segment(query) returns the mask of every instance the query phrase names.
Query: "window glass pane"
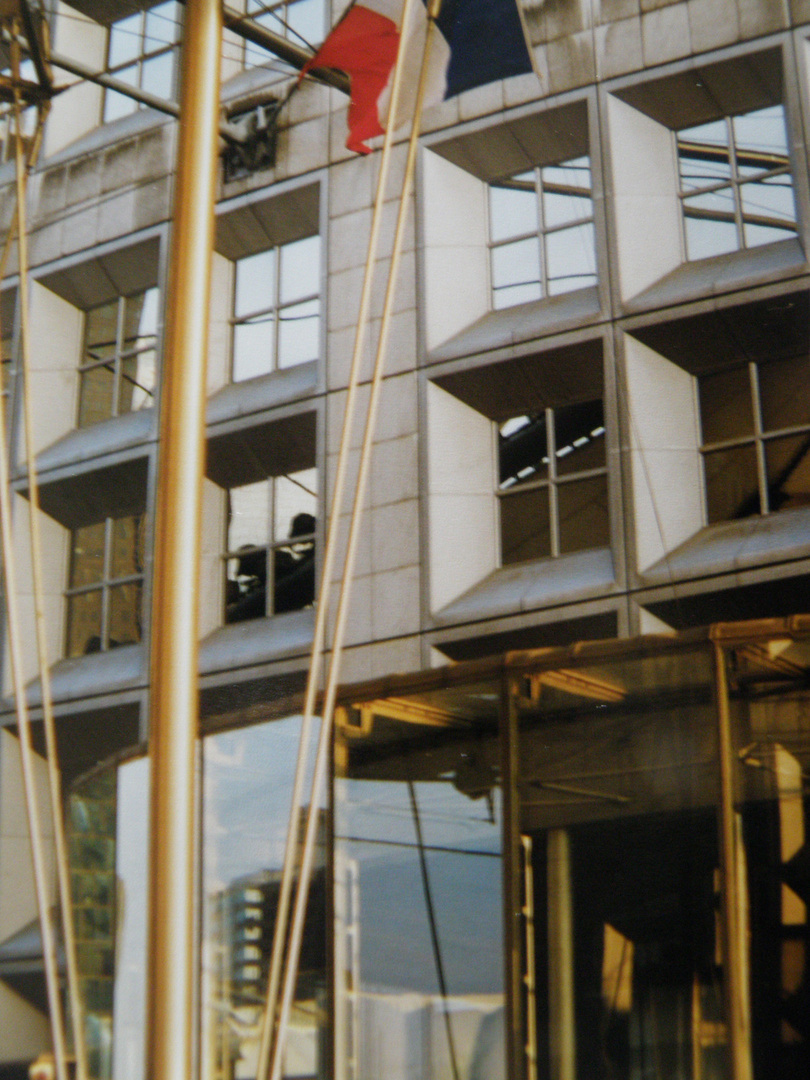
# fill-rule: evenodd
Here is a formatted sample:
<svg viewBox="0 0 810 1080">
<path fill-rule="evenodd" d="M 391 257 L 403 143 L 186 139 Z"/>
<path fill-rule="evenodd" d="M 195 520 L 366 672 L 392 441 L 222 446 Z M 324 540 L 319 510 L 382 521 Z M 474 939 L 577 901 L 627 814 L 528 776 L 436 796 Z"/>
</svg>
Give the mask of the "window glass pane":
<svg viewBox="0 0 810 1080">
<path fill-rule="evenodd" d="M 593 222 L 550 233 L 546 235 L 546 251 L 549 295 L 557 295 L 596 284 L 595 243 Z"/>
<path fill-rule="evenodd" d="M 537 416 L 514 418 L 501 425 L 499 433 L 499 485 L 502 490 L 524 483 L 548 477 L 548 459 L 547 430 L 545 412 Z"/>
<path fill-rule="evenodd" d="M 105 523 L 101 522 L 76 529 L 71 534 L 71 567 L 69 579 L 69 588 L 76 588 L 100 582 L 104 575 L 104 557 L 106 528 Z"/>
<path fill-rule="evenodd" d="M 535 237 L 493 248 L 491 252 L 493 289 L 497 292 L 511 286 L 519 286 L 531 291 L 532 295 L 526 299 L 532 299 L 541 297 L 540 255 L 539 240 Z"/>
<path fill-rule="evenodd" d="M 237 556 L 226 560 L 226 622 L 230 623 L 265 616 L 267 606 L 266 592 L 267 576 L 267 543 L 270 535 L 271 515 L 272 482 L 267 480 L 232 488 L 228 493 L 228 525 L 225 549 Z"/>
<path fill-rule="evenodd" d="M 66 628 L 66 654 L 68 658 L 100 651 L 101 647 L 102 595 L 101 589 L 96 589 L 89 592 L 67 597 Z"/>
<path fill-rule="evenodd" d="M 287 303 L 306 296 L 317 295 L 319 291 L 320 257 L 320 237 L 316 235 L 282 246 L 280 250 L 280 303 Z"/>
<path fill-rule="evenodd" d="M 762 422 L 765 432 L 810 423 L 810 359 L 807 355 L 758 365 L 759 392 L 762 411 Z"/>
<path fill-rule="evenodd" d="M 703 443 L 708 444 L 750 435 L 754 433 L 754 421 L 749 370 L 747 365 L 711 374 L 700 376 L 698 382 L 702 427 Z"/>
<path fill-rule="evenodd" d="M 556 469 L 557 475 L 565 475 L 606 466 L 605 436 L 603 402 L 598 400 L 559 407 L 554 410 Z"/>
<path fill-rule="evenodd" d="M 784 174 L 744 184 L 740 188 L 741 204 L 744 223 L 745 244 L 748 248 L 797 235 L 792 180 L 789 175 Z"/>
<path fill-rule="evenodd" d="M 116 347 L 117 333 L 118 301 L 113 301 L 87 311 L 85 318 L 85 356 L 88 361 L 113 355 Z"/>
<path fill-rule="evenodd" d="M 109 32 L 108 68 L 112 69 L 134 61 L 140 54 L 142 45 L 141 32 L 142 14 L 139 12 L 113 23 Z"/>
<path fill-rule="evenodd" d="M 317 473 L 314 468 L 286 476 L 277 477 L 274 482 L 274 538 L 277 542 L 289 539 L 290 543 L 276 548 L 274 552 L 274 582 L 273 611 L 277 613 L 301 609 L 314 603 L 315 533 L 317 504 Z"/>
<path fill-rule="evenodd" d="M 687 258 L 693 260 L 736 251 L 740 245 L 734 214 L 734 200 L 731 187 L 718 191 L 690 197 L 683 201 L 685 223 Z"/>
<path fill-rule="evenodd" d="M 783 105 L 778 105 L 735 117 L 732 122 L 740 165 L 749 164 L 764 170 L 771 169 L 787 163 L 787 138 Z M 754 151 L 747 161 L 745 151 Z"/>
<path fill-rule="evenodd" d="M 148 53 L 154 51 L 166 44 L 172 44 L 180 40 L 180 27 L 182 15 L 180 5 L 172 0 L 159 4 L 146 13 L 145 35 L 146 39 L 144 52 Z"/>
<path fill-rule="evenodd" d="M 111 551 L 110 574 L 112 579 L 142 574 L 144 569 L 144 561 L 145 523 L 142 515 L 114 520 L 111 525 Z"/>
<path fill-rule="evenodd" d="M 274 314 L 261 315 L 255 320 L 235 325 L 233 329 L 233 370 L 232 377 L 234 381 L 240 381 L 266 374 L 273 369 L 273 352 Z"/>
<path fill-rule="evenodd" d="M 810 503 L 810 434 L 796 436 L 766 441 L 765 449 L 769 510 L 773 512 Z"/>
<path fill-rule="evenodd" d="M 311 45 L 321 42 L 324 36 L 324 0 L 299 0 L 288 5 L 286 14 L 289 29 L 288 36 L 295 40 L 303 41 Z"/>
<path fill-rule="evenodd" d="M 137 110 L 137 104 L 132 98 L 108 89 L 104 94 L 104 122 L 108 123 L 133 113 Z M 132 68 L 122 72 L 117 72 L 116 77 L 121 78 L 130 85 L 137 86 L 137 68 Z"/>
<path fill-rule="evenodd" d="M 317 299 L 304 303 L 286 307 L 279 311 L 278 367 L 285 368 L 317 358 L 319 350 L 320 305 Z"/>
<path fill-rule="evenodd" d="M 203 1080 L 240 1080 L 255 1076 L 263 1004 L 265 998 L 300 731 L 300 717 L 293 717 L 208 737 L 203 742 L 202 934 L 203 938 L 201 1073 Z M 325 821 L 322 817 L 319 830 L 297 982 L 292 1007 L 290 1031 L 281 1076 L 322 1080 L 328 1075 L 326 1026 L 327 1008 L 326 916 L 327 872 Z M 318 733 L 317 719 L 313 725 L 313 745 Z"/>
<path fill-rule="evenodd" d="M 704 454 L 704 471 L 705 475 L 708 523 L 713 524 L 721 521 L 738 519 L 759 514 L 761 509 L 757 476 L 756 453 L 753 445 L 749 445 Z"/>
<path fill-rule="evenodd" d="M 151 344 L 157 330 L 157 321 L 159 292 L 157 288 L 152 288 L 142 293 L 127 298 L 124 302 L 124 339 L 129 348 L 134 344 L 141 345 Z"/>
<path fill-rule="evenodd" d="M 557 485 L 557 492 L 559 523 L 559 545 L 560 555 L 596 547 L 610 546 L 607 479 L 604 475 Z"/>
<path fill-rule="evenodd" d="M 277 542 L 290 538 L 312 534 L 315 530 L 315 518 L 317 507 L 317 470 L 313 468 L 274 478 L 274 514 L 275 526 L 273 539 Z"/>
<path fill-rule="evenodd" d="M 495 242 L 530 233 L 536 232 L 538 228 L 538 208 L 533 171 L 513 177 L 513 182 L 524 185 L 521 190 L 510 187 L 503 187 L 493 184 L 489 187 L 490 221 L 490 241 Z"/>
<path fill-rule="evenodd" d="M 271 482 L 266 480 L 255 483 L 232 488 L 229 493 L 230 506 L 229 511 L 227 539 L 227 551 L 234 552 L 245 546 L 262 546 L 268 542 L 271 517 Z"/>
<path fill-rule="evenodd" d="M 500 498 L 501 561 L 504 566 L 527 560 L 550 556 L 552 552 L 551 543 L 549 502 L 550 492 L 546 486 L 531 491 L 508 493 Z"/>
<path fill-rule="evenodd" d="M 108 366 L 100 366 L 80 372 L 78 427 L 83 427 L 110 418 L 113 414 L 115 380 L 114 363 L 111 359 Z"/>
<path fill-rule="evenodd" d="M 171 100 L 173 96 L 175 52 L 167 52 L 143 61 L 142 71 L 141 88 L 146 91 L 162 99 Z"/>
<path fill-rule="evenodd" d="M 122 585 L 112 586 L 109 590 L 109 629 L 108 648 L 114 648 L 122 645 L 137 643 L 141 638 L 141 605 L 142 583 L 138 581 Z"/>
<path fill-rule="evenodd" d="M 704 656 L 692 654 L 667 662 L 659 657 L 627 674 L 608 664 L 582 674 L 594 680 L 593 699 L 587 701 L 563 676 L 557 685 L 542 682 L 537 702 L 519 701 L 519 825 L 534 937 L 530 964 L 534 977 L 525 997 L 537 1031 L 537 1075 L 545 1080 L 558 1077 L 560 1033 L 566 1031 L 568 1075 L 576 1078 L 718 1080 L 727 1076 L 723 1018 L 723 975 L 718 963 L 718 784 L 710 676 Z"/>
<path fill-rule="evenodd" d="M 544 224 L 548 228 L 593 216 L 590 173 L 588 158 L 583 158 L 576 161 L 542 169 Z"/>
<path fill-rule="evenodd" d="M 121 362 L 121 377 L 119 391 L 118 413 L 121 414 L 152 406 L 154 402 L 153 392 L 155 381 L 156 357 L 154 350 L 147 350 L 134 356 L 124 358 Z"/>
<path fill-rule="evenodd" d="M 355 1073 L 358 1078 L 494 1080 L 505 1077 L 501 821 L 495 684 L 482 684 L 457 695 L 426 694 L 406 701 L 414 722 L 386 717 L 384 704 L 359 731 L 348 727 L 336 733 L 339 765 L 335 785 L 335 855 L 334 859 L 336 1019 L 341 1047 L 362 1047 L 362 1060 L 371 1064 Z M 420 721 L 423 702 L 434 725 Z"/>
<path fill-rule="evenodd" d="M 717 182 L 729 179 L 731 175 L 731 170 L 728 146 L 728 129 L 725 119 L 678 132 L 677 140 L 681 186 L 683 191 L 698 190 Z"/>
<path fill-rule="evenodd" d="M 259 311 L 265 311 L 275 304 L 275 284 L 277 249 L 273 248 L 236 261 L 235 283 L 234 316 L 239 317 Z"/>
</svg>

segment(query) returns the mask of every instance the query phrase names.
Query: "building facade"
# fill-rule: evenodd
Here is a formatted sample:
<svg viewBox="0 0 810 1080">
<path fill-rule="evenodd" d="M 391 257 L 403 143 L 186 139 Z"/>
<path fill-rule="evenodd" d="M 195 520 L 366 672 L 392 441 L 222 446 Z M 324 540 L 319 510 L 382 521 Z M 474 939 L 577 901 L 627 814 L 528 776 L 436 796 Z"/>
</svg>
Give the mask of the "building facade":
<svg viewBox="0 0 810 1080">
<path fill-rule="evenodd" d="M 810 611 L 810 5 L 806 0 L 520 0 L 537 71 L 469 91 L 424 111 L 415 189 L 395 304 L 341 676 L 349 684 L 519 650 L 693 629 L 719 621 L 788 617 Z M 276 124 L 274 149 L 220 171 L 209 323 L 207 443 L 199 623 L 204 811 L 216 825 L 201 868 L 202 994 L 221 1021 L 202 1029 L 201 1073 L 226 1080 L 256 1075 L 256 984 L 265 978 L 267 954 L 258 943 L 273 907 L 282 825 L 260 842 L 250 831 L 257 798 L 282 820 L 297 726 L 285 712 L 305 682 L 328 509 L 340 437 L 379 158 L 345 150 L 347 95 L 307 78 L 273 118 L 297 73 L 231 29 L 222 44 L 223 113 L 237 126 Z M 94 1076 L 140 1077 L 138 927 L 123 918 L 143 900 L 142 863 L 117 863 L 115 829 L 143 819 L 149 711 L 148 652 L 161 350 L 177 132 L 174 119 L 57 67 L 58 84 L 29 188 L 31 374 L 53 695 L 79 875 Z M 454 1009 L 459 1054 L 435 1050 L 450 1023 L 445 991 L 425 1002 L 418 962 L 391 953 L 345 1016 L 328 995 L 335 966 L 352 964 L 365 898 L 347 810 L 345 842 L 319 859 L 311 920 L 341 907 L 340 945 L 310 947 L 302 966 L 287 1075 L 363 1077 L 503 1076 L 500 953 L 485 929 L 500 919 L 499 861 L 468 877 L 483 945 Z M 53 51 L 164 99 L 175 100 L 183 4 L 54 0 L 49 18 Z M 6 697 L 0 745 L 0 966 L 1 1077 L 48 1046 L 42 1003 L 9 957 L 36 915 L 20 801 L 14 708 Z M 487 776 L 496 762 L 485 736 L 451 789 L 478 808 L 476 823 L 459 839 L 450 796 L 426 810 L 436 844 L 498 856 L 502 810 Z M 28 534 L 26 450 L 21 436 L 18 279 L 13 255 L 0 289 L 0 318 L 18 543 L 24 561 Z M 246 16 L 299 44 L 317 44 L 342 11 L 321 0 L 246 1 Z M 627 1007 L 612 1057 L 580 1062 L 580 1075 L 646 1076 L 640 1049 L 651 1045 Z M 417 790 L 380 810 L 378 841 L 402 842 L 421 830 Z M 726 1076 L 709 1051 L 699 1062 L 675 1033 L 655 1076 Z M 12 227 L 14 173 L 9 124 L 0 118 L 0 230 Z M 371 890 L 379 915 L 413 884 L 414 862 Z M 373 294 L 362 400 L 379 331 L 386 253 Z M 25 624 L 30 702 L 40 707 L 31 612 Z M 395 1004 L 379 991 L 396 965 L 415 966 Z M 116 754 L 128 757 L 114 793 L 95 768 Z M 705 830 L 690 850 L 711 893 Z M 667 999 L 673 1010 L 693 1008 L 707 984 L 697 980 L 693 996 Z M 337 783 L 365 767 L 336 752 Z M 390 238 L 398 199 L 389 192 L 382 233 Z M 603 956 L 622 957 L 622 928 L 616 926 Z M 402 138 L 394 150 L 395 179 L 406 158 Z M 570 1078 L 558 1063 L 533 1075 Z M 113 978 L 135 956 L 129 984 Z"/>
</svg>

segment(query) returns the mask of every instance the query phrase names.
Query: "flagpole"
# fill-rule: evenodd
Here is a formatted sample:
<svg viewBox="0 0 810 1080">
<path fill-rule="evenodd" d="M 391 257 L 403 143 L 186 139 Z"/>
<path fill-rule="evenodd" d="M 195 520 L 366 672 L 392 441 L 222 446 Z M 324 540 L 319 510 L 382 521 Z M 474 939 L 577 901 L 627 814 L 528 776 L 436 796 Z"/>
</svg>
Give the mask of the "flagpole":
<svg viewBox="0 0 810 1080">
<path fill-rule="evenodd" d="M 370 465 L 371 452 L 382 385 L 382 378 L 408 209 L 415 171 L 421 115 L 426 89 L 433 29 L 442 0 L 430 0 L 427 13 L 428 21 L 394 236 L 394 240 L 382 315 L 346 550 L 324 698 L 323 710 L 297 890 L 295 900 L 278 1022 L 274 1044 L 270 1080 L 280 1080 L 286 1032 L 298 968 L 318 827 L 318 810 L 324 786 L 331 742 L 334 711 L 350 594 Z M 389 113 L 392 129 L 396 103 L 393 96 Z M 405 33 L 405 20 L 403 16 L 403 37 Z"/>
<path fill-rule="evenodd" d="M 328 522 L 316 616 L 304 702 L 298 755 L 294 779 L 279 898 L 277 907 L 257 1068 L 257 1080 L 267 1080 L 274 1034 L 277 1030 L 276 1015 L 284 962 L 298 843 L 298 821 L 302 804 L 309 752 L 311 727 L 316 703 L 341 515 L 344 502 L 351 432 L 354 422 L 363 355 L 370 310 L 373 280 L 394 139 L 393 125 L 389 125 L 384 136 L 352 357 L 350 365 L 345 409 L 335 474 L 334 489 Z M 389 112 L 392 116 L 402 93 L 404 66 L 399 62 L 406 43 L 404 31 L 400 39 L 392 86 L 392 98 Z M 402 21 L 403 27 L 417 0 L 404 0 Z"/>
<path fill-rule="evenodd" d="M 151 633 L 151 682 L 149 744 L 151 762 L 146 1074 L 150 1080 L 187 1080 L 192 1074 L 193 1051 L 195 887 L 196 765 L 195 755 L 198 724 L 198 589 L 205 411 L 207 335 L 216 176 L 222 10 L 220 0 L 187 0 L 181 62 L 180 119 L 170 263 L 167 290 L 161 390 Z"/>
</svg>

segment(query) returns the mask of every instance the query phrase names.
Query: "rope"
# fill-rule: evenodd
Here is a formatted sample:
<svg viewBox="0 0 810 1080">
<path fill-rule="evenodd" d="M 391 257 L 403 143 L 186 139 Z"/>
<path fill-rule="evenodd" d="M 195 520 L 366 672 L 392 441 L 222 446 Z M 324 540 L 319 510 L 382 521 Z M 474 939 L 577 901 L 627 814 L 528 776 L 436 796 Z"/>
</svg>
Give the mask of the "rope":
<svg viewBox="0 0 810 1080">
<path fill-rule="evenodd" d="M 321 579 L 302 717 L 301 733 L 293 787 L 279 898 L 276 916 L 256 1080 L 267 1080 L 287 938 L 290 904 L 296 867 L 298 824 L 303 798 L 311 730 L 320 678 L 332 581 L 335 566 L 341 513 L 344 504 L 351 435 L 354 424 L 363 353 L 370 310 L 374 271 L 382 224 L 383 207 L 390 171 L 393 130 L 389 128 L 385 133 L 374 205 L 352 357 L 350 367 L 345 409 L 337 462 L 332 503 L 327 530 Z M 401 95 L 402 80 L 400 58 L 406 36 L 402 35 L 393 82 L 391 115 Z M 414 1 L 406 0 L 406 7 Z"/>
<path fill-rule="evenodd" d="M 341 656 L 348 612 L 348 604 L 370 465 L 371 450 L 379 403 L 384 365 L 408 207 L 415 169 L 420 117 L 424 100 L 433 26 L 439 7 L 439 0 L 432 0 L 428 14 L 428 24 L 401 193 L 372 380 L 341 582 L 324 702 L 298 886 L 295 902 L 277 1031 L 272 1060 L 271 1080 L 280 1080 L 283 1049 L 299 958 L 314 854 L 318 821 L 318 805 L 323 791 L 329 754 Z M 397 78 L 401 66 L 398 62 L 389 114 L 393 118 L 396 114 L 399 88 Z M 411 0 L 406 0 L 402 22 L 407 27 Z M 337 501 L 333 510 L 330 532 L 337 527 Z M 393 135 L 391 123 L 386 132 L 386 143 Z M 258 1080 L 266 1079 L 259 1073 Z M 406 35 L 402 33 L 401 46 Z"/>
<path fill-rule="evenodd" d="M 18 238 L 20 353 L 24 388 L 23 415 L 29 477 L 30 544 L 38 662 L 42 702 L 51 811 L 56 861 L 56 871 L 66 964 L 78 1080 L 84 1080 L 87 1074 L 79 979 L 72 914 L 69 871 L 62 805 L 62 792 L 52 699 L 44 608 L 44 591 L 42 571 L 42 549 L 39 516 L 39 489 L 35 462 L 30 381 L 28 305 L 27 287 L 28 265 L 26 206 L 28 174 L 38 154 L 49 103 L 45 102 L 38 110 L 37 127 L 27 160 L 23 160 L 23 142 L 19 88 L 20 54 L 18 38 L 14 26 L 11 49 L 14 87 L 16 190 L 16 213 L 14 221 Z M 49 1002 L 53 1019 L 55 1056 L 60 1077 L 59 1044 L 63 1039 L 61 1005 L 58 998 L 58 969 L 51 977 L 57 981 L 57 1006 L 55 1015 L 49 987 Z M 38 817 L 29 818 L 33 845 L 41 846 Z M 9 611 L 13 603 L 11 587 L 7 581 Z M 27 709 L 24 703 L 25 718 L 21 723 L 20 730 L 28 726 Z M 7 456 L 7 441 L 4 432 L 1 437 L 3 451 Z M 9 472 L 7 459 L 3 464 L 6 477 Z M 9 621 L 9 637 L 13 635 L 11 615 Z M 4 545 L 4 559 L 9 557 L 8 547 Z M 15 688 L 19 713 L 20 697 Z M 62 1059 L 61 1070 L 65 1071 L 66 1065 Z M 44 932 L 43 945 L 47 962 Z"/>
</svg>

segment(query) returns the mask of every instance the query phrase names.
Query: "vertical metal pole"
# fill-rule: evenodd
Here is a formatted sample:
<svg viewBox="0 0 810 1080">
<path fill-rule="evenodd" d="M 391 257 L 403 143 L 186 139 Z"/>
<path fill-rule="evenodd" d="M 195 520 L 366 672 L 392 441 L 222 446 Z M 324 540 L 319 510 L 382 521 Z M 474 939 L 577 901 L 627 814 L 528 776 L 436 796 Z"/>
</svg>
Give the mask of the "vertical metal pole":
<svg viewBox="0 0 810 1080">
<path fill-rule="evenodd" d="M 525 1027 L 522 1021 L 524 995 L 522 973 L 522 890 L 519 855 L 521 847 L 518 786 L 519 782 L 519 687 L 516 679 L 504 675 L 501 686 L 499 726 L 503 807 L 502 851 L 503 869 L 503 890 L 505 1003 L 505 1075 L 516 1080 L 526 1077 L 524 1031 L 531 1024 L 527 1016 Z"/>
<path fill-rule="evenodd" d="M 720 776 L 720 822 L 722 930 L 729 1050 L 732 1080 L 751 1080 L 752 1072 L 747 977 L 747 938 L 745 922 L 744 886 L 740 873 L 741 862 L 740 841 L 734 807 L 734 759 L 729 702 L 729 692 L 725 652 L 721 644 L 714 642 L 714 666 Z"/>
<path fill-rule="evenodd" d="M 151 1080 L 189 1080 L 192 1070 L 194 918 L 195 752 L 198 712 L 197 664 L 199 539 L 201 515 L 208 312 L 216 175 L 222 18 L 220 0 L 187 0 L 181 63 L 180 114 L 172 241 L 167 291 L 162 379 L 152 615 L 150 753 L 151 759 L 147 1040 L 147 1077 Z"/>
<path fill-rule="evenodd" d="M 551 1080 L 576 1080 L 576 1047 L 573 906 L 569 833 L 563 829 L 553 829 L 548 832 L 547 874 L 548 906 L 549 1012 Z"/>
</svg>

